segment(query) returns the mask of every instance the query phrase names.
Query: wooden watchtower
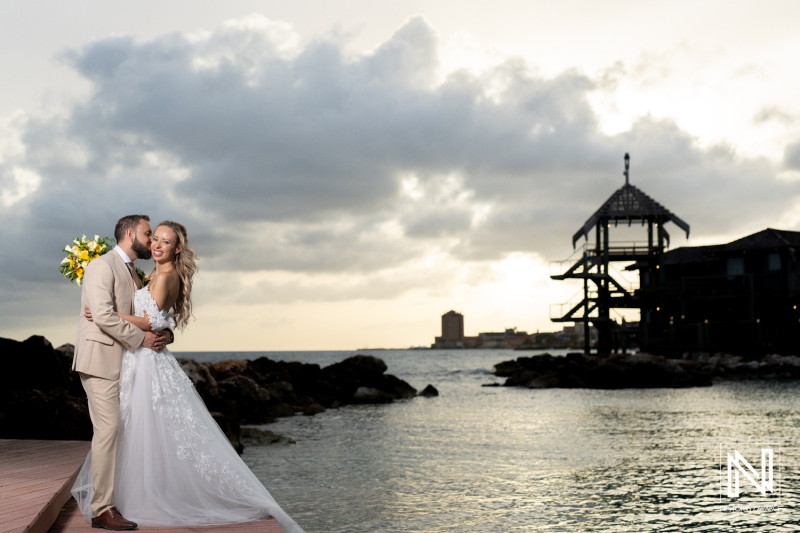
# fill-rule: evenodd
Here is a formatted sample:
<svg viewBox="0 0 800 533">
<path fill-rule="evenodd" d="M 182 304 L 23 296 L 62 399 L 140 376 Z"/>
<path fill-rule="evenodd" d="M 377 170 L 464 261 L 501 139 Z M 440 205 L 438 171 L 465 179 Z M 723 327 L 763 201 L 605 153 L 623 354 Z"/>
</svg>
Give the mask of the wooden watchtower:
<svg viewBox="0 0 800 533">
<path fill-rule="evenodd" d="M 578 259 L 551 263 L 551 278 L 556 280 L 579 279 L 583 281 L 583 298 L 579 301 L 560 305 L 560 312 L 554 313 L 551 306 L 551 320 L 555 322 L 569 322 L 582 323 L 584 330 L 584 352 L 590 353 L 590 324 L 597 328 L 597 354 L 609 354 L 615 347 L 615 339 L 619 339 L 624 349 L 626 336 L 630 334 L 640 334 L 645 344 L 651 307 L 660 305 L 639 291 L 634 291 L 613 277 L 609 269 L 611 262 L 635 263 L 640 275 L 640 286 L 656 287 L 663 282 L 663 254 L 671 239 L 664 226 L 672 221 L 689 236 L 689 225 L 629 182 L 629 154 L 624 155 L 625 184 L 612 195 L 586 222 L 572 237 L 573 249 L 582 236 L 586 241 Z M 635 222 L 647 227 L 647 241 L 618 243 L 610 240 L 610 228 L 623 224 L 630 226 Z M 639 331 L 631 330 L 611 319 L 611 311 L 615 308 L 639 308 L 641 315 Z M 594 232 L 594 246 L 588 243 Z M 553 274 L 553 265 L 557 271 Z"/>
</svg>

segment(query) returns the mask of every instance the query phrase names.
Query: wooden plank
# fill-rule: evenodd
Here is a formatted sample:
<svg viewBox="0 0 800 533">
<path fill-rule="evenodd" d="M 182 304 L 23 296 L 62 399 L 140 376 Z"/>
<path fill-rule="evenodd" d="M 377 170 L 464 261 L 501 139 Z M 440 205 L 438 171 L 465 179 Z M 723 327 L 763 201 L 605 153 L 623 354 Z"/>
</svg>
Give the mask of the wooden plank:
<svg viewBox="0 0 800 533">
<path fill-rule="evenodd" d="M 53 523 L 63 505 L 71 495 L 69 491 L 91 445 L 89 441 L 41 441 L 2 439 L 0 445 L 0 533 L 20 532 L 31 533 L 45 533 Z"/>
<path fill-rule="evenodd" d="M 67 501 L 73 501 L 70 491 L 78 475 L 81 463 L 69 477 L 59 490 L 42 510 L 30 527 L 28 533 L 46 533 L 59 516 L 61 510 Z"/>
</svg>

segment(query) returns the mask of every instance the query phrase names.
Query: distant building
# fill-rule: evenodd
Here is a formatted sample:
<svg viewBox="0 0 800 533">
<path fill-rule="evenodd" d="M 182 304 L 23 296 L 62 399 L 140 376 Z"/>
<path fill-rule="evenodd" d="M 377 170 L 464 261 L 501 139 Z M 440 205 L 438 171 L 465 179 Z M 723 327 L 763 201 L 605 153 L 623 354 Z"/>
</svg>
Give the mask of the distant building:
<svg viewBox="0 0 800 533">
<path fill-rule="evenodd" d="M 561 331 L 549 332 L 537 332 L 529 335 L 520 343 L 512 348 L 523 350 L 567 349 L 580 349 L 584 344 L 585 329 L 583 324 L 577 323 L 570 326 L 564 326 Z M 597 342 L 597 330 L 593 327 L 589 327 L 590 339 L 590 345 L 595 346 Z"/>
<path fill-rule="evenodd" d="M 451 310 L 444 314 L 441 319 L 441 327 L 442 335 L 435 338 L 435 343 L 430 347 L 435 348 L 464 348 L 464 323 L 463 314 Z"/>
<path fill-rule="evenodd" d="M 516 348 L 524 342 L 528 336 L 527 332 L 517 330 L 516 328 L 508 328 L 502 332 L 484 332 L 478 334 L 479 342 L 477 347 L 484 348 Z"/>
<path fill-rule="evenodd" d="M 463 347 L 466 348 L 476 348 L 480 347 L 481 341 L 480 336 L 464 336 Z"/>
<path fill-rule="evenodd" d="M 430 348 L 437 349 L 468 348 L 489 348 L 512 349 L 518 348 L 530 337 L 526 331 L 519 331 L 515 328 L 508 328 L 501 332 L 483 332 L 475 336 L 464 336 L 464 319 L 463 314 L 450 310 L 441 317 L 441 326 L 442 332 L 441 336 L 437 336 Z"/>
<path fill-rule="evenodd" d="M 464 336 L 464 321 L 463 314 L 450 310 L 442 316 L 442 340 L 446 341 L 463 342 Z"/>
</svg>

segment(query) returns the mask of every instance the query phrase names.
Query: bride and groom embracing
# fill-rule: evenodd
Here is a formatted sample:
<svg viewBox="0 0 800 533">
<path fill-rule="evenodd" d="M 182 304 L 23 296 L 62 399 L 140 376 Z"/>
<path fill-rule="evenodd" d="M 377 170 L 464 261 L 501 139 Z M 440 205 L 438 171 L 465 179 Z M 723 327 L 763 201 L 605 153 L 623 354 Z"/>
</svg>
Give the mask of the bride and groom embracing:
<svg viewBox="0 0 800 533">
<path fill-rule="evenodd" d="M 132 215 L 121 218 L 115 228 L 116 248 L 87 264 L 82 287 L 82 308 L 73 364 L 86 392 L 94 432 L 91 449 L 71 491 L 81 511 L 94 529 L 131 530 L 141 525 L 194 526 L 252 521 L 271 515 L 277 519 L 285 533 L 303 533 L 302 529 L 284 512 L 235 451 L 206 408 L 187 376 L 165 346 L 173 341 L 172 327 L 185 327 L 191 315 L 192 278 L 196 270 L 195 254 L 188 244 L 186 228 L 177 222 L 163 221 L 153 231 L 146 215 Z M 156 264 L 148 284 L 143 287 L 132 261 L 152 258 Z"/>
</svg>

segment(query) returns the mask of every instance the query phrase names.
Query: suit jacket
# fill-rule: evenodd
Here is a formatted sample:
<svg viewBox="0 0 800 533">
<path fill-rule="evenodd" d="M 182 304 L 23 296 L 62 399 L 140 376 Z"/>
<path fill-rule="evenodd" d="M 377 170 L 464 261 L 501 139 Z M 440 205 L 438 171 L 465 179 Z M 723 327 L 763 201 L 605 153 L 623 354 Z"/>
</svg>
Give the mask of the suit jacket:
<svg viewBox="0 0 800 533">
<path fill-rule="evenodd" d="M 72 369 L 85 374 L 106 379 L 119 379 L 122 359 L 125 349 L 132 351 L 142 344 L 145 334 L 142 330 L 121 319 L 117 313 L 133 314 L 136 285 L 124 261 L 116 251 L 112 250 L 89 263 L 85 272 L 82 285 L 81 310 Z M 83 314 L 83 306 L 89 306 L 93 321 L 88 321 Z"/>
</svg>

